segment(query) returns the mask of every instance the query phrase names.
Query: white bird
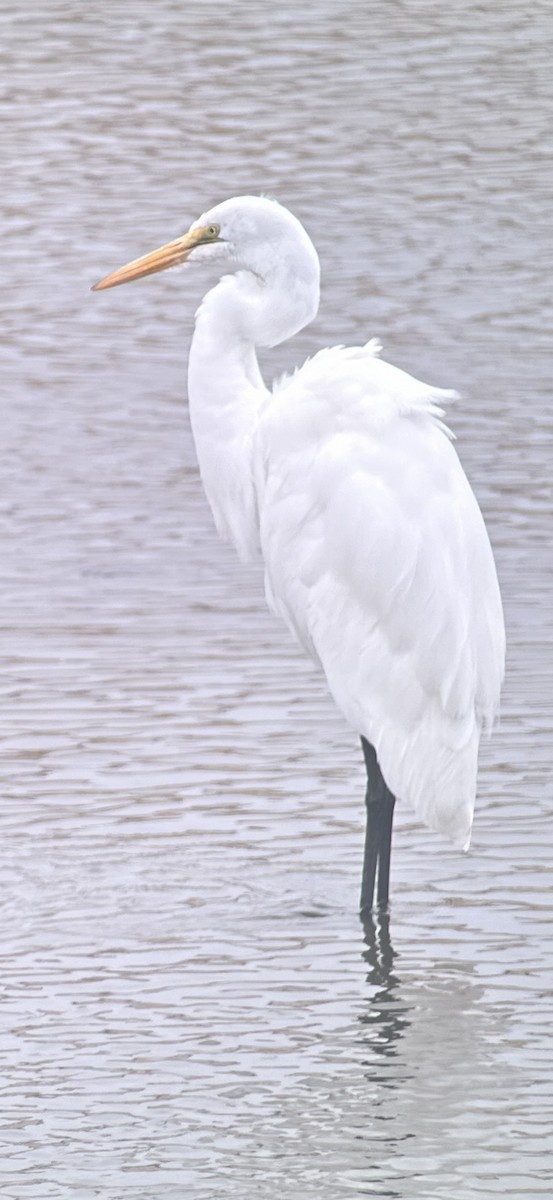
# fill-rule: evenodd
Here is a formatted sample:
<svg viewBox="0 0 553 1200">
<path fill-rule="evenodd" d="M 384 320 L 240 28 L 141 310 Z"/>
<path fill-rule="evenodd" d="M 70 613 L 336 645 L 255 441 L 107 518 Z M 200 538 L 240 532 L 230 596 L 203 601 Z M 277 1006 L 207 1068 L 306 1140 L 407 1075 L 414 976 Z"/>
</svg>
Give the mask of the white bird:
<svg viewBox="0 0 553 1200">
<path fill-rule="evenodd" d="M 391 834 L 395 797 L 410 802 L 426 824 L 467 849 L 473 820 L 480 734 L 496 715 L 504 669 L 505 639 L 501 599 L 492 551 L 481 513 L 442 419 L 444 405 L 455 393 L 428 386 L 379 358 L 379 344 L 323 349 L 291 376 L 266 389 L 258 364 L 255 348 L 276 346 L 314 319 L 319 305 L 319 259 L 303 226 L 286 208 L 267 198 L 244 196 L 227 200 L 204 213 L 185 235 L 105 277 L 93 290 L 104 289 L 193 260 L 218 264 L 225 273 L 199 306 L 189 360 L 190 417 L 202 480 L 218 531 L 233 542 L 242 560 L 263 553 L 267 601 L 322 670 L 336 705 L 361 738 L 367 771 L 367 828 L 361 897 L 361 915 L 388 905 Z"/>
</svg>

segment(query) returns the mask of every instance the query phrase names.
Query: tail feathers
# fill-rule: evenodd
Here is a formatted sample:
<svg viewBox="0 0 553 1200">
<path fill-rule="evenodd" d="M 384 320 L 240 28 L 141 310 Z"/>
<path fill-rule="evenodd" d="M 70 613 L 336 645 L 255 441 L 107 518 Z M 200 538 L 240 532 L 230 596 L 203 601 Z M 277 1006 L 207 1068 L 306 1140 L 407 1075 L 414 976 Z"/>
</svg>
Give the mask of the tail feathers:
<svg viewBox="0 0 553 1200">
<path fill-rule="evenodd" d="M 379 760 L 384 777 L 390 789 L 399 799 L 409 801 L 419 816 L 430 829 L 444 836 L 465 851 L 469 849 L 475 802 L 478 749 L 480 730 L 473 717 L 468 736 L 452 738 L 438 740 L 436 728 L 424 728 L 423 722 L 407 740 L 399 734 L 381 737 L 376 745 Z"/>
</svg>

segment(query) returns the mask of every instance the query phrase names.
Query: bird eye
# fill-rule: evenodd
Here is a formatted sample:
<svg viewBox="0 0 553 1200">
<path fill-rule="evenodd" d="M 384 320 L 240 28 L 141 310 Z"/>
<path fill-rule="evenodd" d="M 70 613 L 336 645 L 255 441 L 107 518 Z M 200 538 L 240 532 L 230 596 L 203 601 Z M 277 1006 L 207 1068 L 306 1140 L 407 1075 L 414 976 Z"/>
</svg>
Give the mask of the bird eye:
<svg viewBox="0 0 553 1200">
<path fill-rule="evenodd" d="M 220 226 L 216 225 L 208 225 L 206 233 L 207 231 L 208 236 L 215 238 L 219 235 L 220 231 Z"/>
</svg>

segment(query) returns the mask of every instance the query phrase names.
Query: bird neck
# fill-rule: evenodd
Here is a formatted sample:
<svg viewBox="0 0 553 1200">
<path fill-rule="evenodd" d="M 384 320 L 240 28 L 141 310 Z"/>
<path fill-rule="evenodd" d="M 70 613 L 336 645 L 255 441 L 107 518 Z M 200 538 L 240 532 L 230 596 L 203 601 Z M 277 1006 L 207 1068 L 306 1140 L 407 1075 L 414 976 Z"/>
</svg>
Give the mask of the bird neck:
<svg viewBox="0 0 553 1200">
<path fill-rule="evenodd" d="M 284 261 L 262 279 L 246 269 L 223 277 L 204 299 L 197 314 L 189 361 L 189 399 L 191 422 L 202 480 L 219 533 L 233 541 L 242 559 L 250 558 L 258 548 L 258 516 L 254 464 L 254 434 L 260 410 L 269 395 L 260 373 L 256 352 L 256 346 L 273 346 L 290 337 L 315 316 L 318 307 L 319 287 L 318 260 L 313 249 L 300 273 Z"/>
<path fill-rule="evenodd" d="M 251 467 L 253 434 L 260 407 L 268 395 L 259 367 L 254 342 L 246 335 L 244 301 L 235 285 L 235 276 L 227 276 L 204 298 L 196 317 L 196 325 L 189 356 L 188 383 L 190 417 L 202 481 L 219 534 L 233 542 L 244 561 L 254 555 L 258 545 L 258 522 L 255 489 Z"/>
</svg>

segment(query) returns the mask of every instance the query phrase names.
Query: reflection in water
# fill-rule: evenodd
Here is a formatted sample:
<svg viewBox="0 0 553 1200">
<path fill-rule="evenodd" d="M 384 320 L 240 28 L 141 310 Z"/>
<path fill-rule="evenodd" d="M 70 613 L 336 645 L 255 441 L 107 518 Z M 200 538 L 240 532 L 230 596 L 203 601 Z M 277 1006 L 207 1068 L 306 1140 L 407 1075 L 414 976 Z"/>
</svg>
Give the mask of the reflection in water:
<svg viewBox="0 0 553 1200">
<path fill-rule="evenodd" d="M 481 1177 L 472 1179 L 477 1193 L 485 1195 L 490 1176 L 502 1168 L 492 1160 L 499 1153 L 496 1138 L 497 1122 L 501 1122 L 501 1145 L 516 1134 L 517 1116 L 511 1105 L 511 1089 L 524 1083 L 501 1049 L 511 1038 L 510 1028 L 501 1011 L 491 1010 L 485 1003 L 484 990 L 475 980 L 472 962 L 443 965 L 432 962 L 419 971 L 411 964 L 400 974 L 394 964 L 395 957 L 389 938 L 388 922 L 377 919 L 366 935 L 367 948 L 362 955 L 370 968 L 367 978 L 371 997 L 357 1018 L 362 1031 L 363 1067 L 367 1088 L 364 1103 L 366 1122 L 366 1165 L 355 1175 L 358 1182 L 366 1181 L 368 1192 L 372 1192 L 371 1180 L 380 1178 L 384 1195 L 425 1198 L 430 1194 L 446 1198 L 461 1194 L 475 1156 L 480 1156 Z"/>
<path fill-rule="evenodd" d="M 367 983 L 374 989 L 369 1007 L 359 1017 L 359 1021 L 365 1028 L 364 1035 L 374 1054 L 389 1056 L 396 1054 L 396 1044 L 402 1036 L 409 1024 L 408 1009 L 401 1001 L 400 978 L 394 970 L 395 953 L 390 938 L 390 912 L 374 912 L 363 917 L 364 940 L 367 948 L 363 953 L 363 958 L 370 968 L 367 977 Z"/>
<path fill-rule="evenodd" d="M 367 948 L 363 955 L 365 960 L 371 969 L 367 977 L 368 983 L 388 985 L 392 978 L 391 974 L 396 954 L 393 948 L 390 937 L 390 911 L 376 911 L 372 913 L 363 913 L 362 922 L 365 943 Z"/>
</svg>

